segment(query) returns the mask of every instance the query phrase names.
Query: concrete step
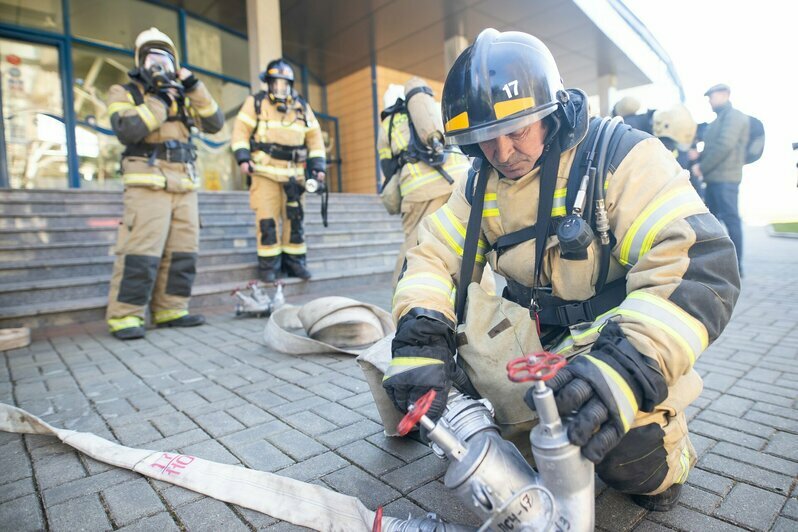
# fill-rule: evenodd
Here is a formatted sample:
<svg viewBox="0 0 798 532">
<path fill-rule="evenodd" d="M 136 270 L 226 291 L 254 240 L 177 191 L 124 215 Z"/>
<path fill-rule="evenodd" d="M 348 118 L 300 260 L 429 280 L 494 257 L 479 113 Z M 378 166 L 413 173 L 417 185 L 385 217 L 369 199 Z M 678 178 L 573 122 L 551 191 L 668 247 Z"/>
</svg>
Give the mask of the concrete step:
<svg viewBox="0 0 798 532">
<path fill-rule="evenodd" d="M 31 329 L 104 320 L 107 296 L 97 296 L 78 299 L 54 301 L 45 305 L 37 304 L 20 305 L 9 308 L 0 307 L 0 328 L 25 326 Z M 299 296 L 313 296 L 334 295 L 340 293 L 341 289 L 390 283 L 393 266 L 378 268 L 351 269 L 346 271 L 324 271 L 316 272 L 312 280 L 304 282 L 297 279 L 285 279 L 285 291 L 287 300 L 290 304 L 293 298 Z M 195 285 L 191 301 L 191 311 L 224 305 L 229 307 L 232 315 L 235 301 L 230 296 L 231 290 L 243 286 L 241 282 L 235 281 L 202 286 Z"/>
<path fill-rule="evenodd" d="M 99 240 L 110 242 L 115 240 L 118 226 L 118 221 L 97 227 L 67 226 L 38 229 L 28 228 L 0 229 L 0 247 L 4 247 L 42 243 L 82 242 Z M 313 218 L 305 221 L 305 229 L 306 235 L 331 233 L 336 231 L 353 232 L 367 226 L 372 230 L 400 230 L 400 220 L 396 217 L 389 217 L 372 220 L 364 220 L 353 215 L 346 220 L 331 219 L 327 228 L 324 228 L 321 221 Z M 254 217 L 248 221 L 225 221 L 203 222 L 201 231 L 202 236 L 222 236 L 231 237 L 242 234 L 254 234 L 255 228 Z"/>
<path fill-rule="evenodd" d="M 103 232 L 91 232 L 93 240 L 27 244 L 0 246 L 0 264 L 11 262 L 65 259 L 83 257 L 99 257 L 111 254 L 111 249 L 116 237 L 116 230 Z M 328 229 L 318 233 L 306 234 L 306 240 L 313 254 L 319 245 L 331 245 L 346 246 L 374 242 L 402 242 L 402 231 L 398 227 L 390 229 L 376 230 L 339 231 Z M 208 235 L 203 231 L 200 236 L 200 250 L 253 248 L 257 245 L 254 227 L 239 234 L 225 235 Z"/>
<path fill-rule="evenodd" d="M 26 215 L 0 216 L 0 229 L 36 229 L 67 228 L 75 230 L 98 227 L 116 227 L 119 223 L 121 216 L 121 210 L 117 212 L 105 210 L 91 215 L 54 213 Z M 338 212 L 329 213 L 328 220 L 330 224 L 344 224 L 391 220 L 395 219 L 384 210 L 368 209 L 370 210 L 342 209 Z M 247 224 L 255 224 L 255 214 L 248 209 L 242 210 L 205 210 L 200 213 L 201 222 L 204 226 L 224 222 L 228 223 Z M 321 223 L 322 219 L 320 213 L 313 211 L 306 211 L 305 216 L 306 223 Z"/>
<path fill-rule="evenodd" d="M 14 262 L 0 262 L 0 284 L 7 283 L 33 282 L 41 280 L 93 276 L 111 276 L 115 256 L 107 255 L 85 255 L 68 258 L 60 257 L 49 259 L 29 260 Z M 383 241 L 364 241 L 341 244 L 318 244 L 311 248 L 310 259 L 316 261 L 348 255 L 353 257 L 357 255 L 389 252 L 396 253 L 402 243 L 401 238 Z M 198 262 L 200 268 L 225 264 L 257 263 L 257 249 L 253 242 L 252 246 L 238 248 L 201 250 Z"/>
<path fill-rule="evenodd" d="M 64 278 L 48 279 L 33 281 L 9 282 L 0 284 L 0 309 L 9 309 L 16 306 L 39 305 L 45 306 L 54 302 L 107 296 L 110 274 Z M 308 267 L 313 272 L 345 272 L 355 269 L 369 269 L 393 266 L 397 251 L 385 252 L 362 253 L 354 255 L 347 254 L 315 258 L 309 256 Z M 244 282 L 256 277 L 256 261 L 252 260 L 247 262 L 198 267 L 195 285 L 200 286 L 232 282 Z"/>
<path fill-rule="evenodd" d="M 67 203 L 98 203 L 121 202 L 123 194 L 121 190 L 117 191 L 94 191 L 75 189 L 38 189 L 32 190 L 0 189 L 0 203 L 13 202 L 44 203 L 50 202 L 56 205 Z M 248 204 L 249 198 L 249 193 L 245 191 L 219 191 L 215 192 L 199 192 L 199 204 L 224 203 L 241 203 Z M 380 204 L 379 197 L 375 194 L 330 193 L 330 204 L 341 202 Z M 319 203 L 319 195 L 307 195 L 307 202 Z"/>
<path fill-rule="evenodd" d="M 96 217 L 109 216 L 120 216 L 123 208 L 121 197 L 114 201 L 77 201 L 73 200 L 65 201 L 28 201 L 15 199 L 7 200 L 0 200 L 2 207 L 2 216 L 13 217 L 38 216 L 54 215 L 58 216 L 73 215 L 80 215 Z M 375 213 L 387 213 L 380 201 L 354 201 L 346 197 L 331 196 L 328 209 L 331 216 L 340 213 L 352 212 Z M 221 201 L 200 201 L 199 206 L 201 214 L 211 211 L 234 212 L 251 212 L 248 197 L 244 197 Z M 306 200 L 306 210 L 310 213 L 318 213 L 320 209 L 320 202 L 314 198 Z"/>
</svg>

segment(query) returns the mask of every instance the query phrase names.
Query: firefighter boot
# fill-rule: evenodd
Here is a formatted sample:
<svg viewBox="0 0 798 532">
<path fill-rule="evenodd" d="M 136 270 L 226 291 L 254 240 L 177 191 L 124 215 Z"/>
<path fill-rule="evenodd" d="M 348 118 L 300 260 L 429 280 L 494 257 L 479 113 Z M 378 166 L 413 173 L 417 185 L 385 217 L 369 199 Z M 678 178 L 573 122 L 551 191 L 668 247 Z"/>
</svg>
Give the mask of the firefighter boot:
<svg viewBox="0 0 798 532">
<path fill-rule="evenodd" d="M 156 322 L 156 326 L 159 328 L 168 327 L 193 327 L 203 325 L 207 322 L 202 314 L 190 314 L 186 313 L 180 317 L 166 321 Z"/>
<path fill-rule="evenodd" d="M 631 498 L 634 503 L 643 508 L 650 511 L 661 512 L 669 511 L 675 507 L 680 497 L 682 490 L 682 484 L 674 484 L 658 495 L 632 495 Z"/>
<path fill-rule="evenodd" d="M 136 326 L 132 327 L 129 327 L 117 330 L 112 332 L 112 335 L 116 338 L 122 340 L 129 340 L 143 338 L 145 335 L 145 328 L 142 326 Z"/>
<path fill-rule="evenodd" d="M 258 277 L 261 282 L 269 284 L 275 282 L 279 272 L 280 274 L 282 260 L 280 255 L 270 257 L 258 257 Z"/>
<path fill-rule="evenodd" d="M 309 280 L 312 276 L 306 265 L 306 254 L 296 255 L 285 254 L 283 258 L 283 270 L 289 277 L 297 277 L 304 280 Z"/>
</svg>

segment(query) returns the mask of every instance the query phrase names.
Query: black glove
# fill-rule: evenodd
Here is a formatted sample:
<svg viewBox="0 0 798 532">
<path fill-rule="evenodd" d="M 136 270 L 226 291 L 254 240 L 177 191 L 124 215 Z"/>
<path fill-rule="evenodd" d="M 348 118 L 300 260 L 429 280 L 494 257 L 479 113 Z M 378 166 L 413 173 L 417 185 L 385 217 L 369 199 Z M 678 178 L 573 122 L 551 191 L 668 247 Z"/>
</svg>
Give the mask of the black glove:
<svg viewBox="0 0 798 532">
<path fill-rule="evenodd" d="M 199 81 L 197 77 L 192 73 L 186 78 L 181 80 L 181 83 L 185 91 L 186 92 L 190 92 L 196 86 Z"/>
<path fill-rule="evenodd" d="M 246 183 L 247 189 L 251 188 L 252 181 L 252 177 L 251 173 L 247 173 L 246 176 Z"/>
<path fill-rule="evenodd" d="M 436 421 L 443 414 L 456 366 L 454 356 L 456 347 L 454 332 L 448 324 L 431 316 L 432 312 L 424 311 L 428 315 L 418 315 L 412 311 L 400 321 L 392 346 L 393 358 L 383 380 L 383 386 L 397 409 L 405 413 L 409 406 L 431 389 L 436 390 L 437 394 L 426 416 Z"/>
<path fill-rule="evenodd" d="M 582 454 L 590 461 L 597 464 L 618 444 L 633 422 L 638 411 L 650 412 L 667 397 L 667 386 L 656 361 L 639 353 L 630 343 L 616 322 L 607 322 L 589 355 L 576 356 L 546 384 L 553 390 L 560 415 L 571 417 L 565 423 L 569 439 L 572 444 L 582 447 Z M 534 410 L 533 394 L 531 389 L 525 394 L 525 402 Z"/>
</svg>

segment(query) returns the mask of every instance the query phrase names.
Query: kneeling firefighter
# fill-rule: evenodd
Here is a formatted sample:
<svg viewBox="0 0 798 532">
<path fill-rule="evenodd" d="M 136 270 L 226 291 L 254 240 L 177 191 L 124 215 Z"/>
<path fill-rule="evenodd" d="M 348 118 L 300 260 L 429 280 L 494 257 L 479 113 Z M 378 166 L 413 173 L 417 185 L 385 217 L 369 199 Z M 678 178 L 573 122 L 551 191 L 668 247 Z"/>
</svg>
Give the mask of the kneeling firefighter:
<svg viewBox="0 0 798 532">
<path fill-rule="evenodd" d="M 250 205 L 256 214 L 257 245 L 259 278 L 264 282 L 274 282 L 281 273 L 306 280 L 312 277 L 306 266 L 306 246 L 303 227 L 306 172 L 323 186 L 326 167 L 326 154 L 320 126 L 309 104 L 293 90 L 294 74 L 290 65 L 281 58 L 270 62 L 260 77 L 267 88 L 247 98 L 237 116 L 232 133 L 231 146 L 250 189 Z"/>
<path fill-rule="evenodd" d="M 595 465 L 600 479 L 647 509 L 663 511 L 674 507 L 696 455 L 688 437 L 684 409 L 701 393 L 702 381 L 692 366 L 703 350 L 718 337 L 730 319 L 740 286 L 732 242 L 692 189 L 686 175 L 660 141 L 613 118 L 589 118 L 586 93 L 573 89 L 565 90 L 552 55 L 542 42 L 528 34 L 487 29 L 458 58 L 444 83 L 443 104 L 446 140 L 482 162 L 437 213 L 421 222 L 417 246 L 407 252 L 407 266 L 399 282 L 392 309 L 397 329 L 382 387 L 401 412 L 431 388 L 439 392 L 427 415 L 434 420 L 441 415 L 454 379 L 461 391 L 486 397 L 495 407 L 496 421 L 505 437 L 522 443 L 536 419 L 530 386 L 508 381 L 505 366 L 512 358 L 546 349 L 567 356 L 570 362 L 547 384 L 553 391 L 559 412 L 566 417 L 567 438 Z M 502 297 L 487 296 L 474 281 L 479 280 L 484 260 L 508 280 Z"/>
<path fill-rule="evenodd" d="M 146 306 L 151 308 L 153 322 L 158 326 L 194 326 L 204 324 L 202 315 L 188 315 L 188 304 L 195 275 L 199 238 L 199 216 L 196 190 L 198 186 L 195 169 L 196 151 L 190 139 L 192 128 L 213 134 L 223 128 L 224 116 L 204 85 L 188 70 L 180 67 L 176 48 L 169 37 L 155 28 L 151 28 L 138 35 L 135 44 L 135 67 L 129 74 L 131 82 L 125 85 L 113 85 L 109 91 L 109 112 L 112 128 L 125 149 L 122 155 L 121 170 L 124 187 L 124 212 L 115 247 L 116 257 L 110 288 L 106 318 L 112 334 L 123 340 L 143 337 Z"/>
<path fill-rule="evenodd" d="M 470 164 L 469 159 L 456 148 L 444 148 L 443 126 L 439 106 L 435 101 L 432 89 L 421 78 L 413 77 L 405 85 L 405 95 L 381 113 L 382 121 L 378 136 L 377 147 L 382 172 L 384 176 L 383 199 L 391 215 L 401 212 L 405 240 L 398 256 L 393 277 L 395 286 L 402 268 L 407 250 L 416 245 L 418 226 L 423 218 L 436 211 L 446 203 L 456 183 L 465 180 Z"/>
</svg>

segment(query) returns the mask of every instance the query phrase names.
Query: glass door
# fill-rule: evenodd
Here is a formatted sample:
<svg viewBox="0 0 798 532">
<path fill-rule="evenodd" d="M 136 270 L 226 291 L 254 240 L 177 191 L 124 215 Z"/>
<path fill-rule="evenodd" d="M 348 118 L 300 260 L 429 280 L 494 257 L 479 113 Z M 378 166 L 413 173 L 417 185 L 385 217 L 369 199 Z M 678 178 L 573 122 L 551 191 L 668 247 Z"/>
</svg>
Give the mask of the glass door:
<svg viewBox="0 0 798 532">
<path fill-rule="evenodd" d="M 65 188 L 68 184 L 68 167 L 66 133 L 62 92 L 62 81 L 59 66 L 59 50 L 56 46 L 0 37 L 0 128 L 5 146 L 0 145 L 0 165 L 5 162 L 5 168 L 0 170 L 0 176 L 6 182 L 0 184 L 16 188 Z"/>
</svg>

